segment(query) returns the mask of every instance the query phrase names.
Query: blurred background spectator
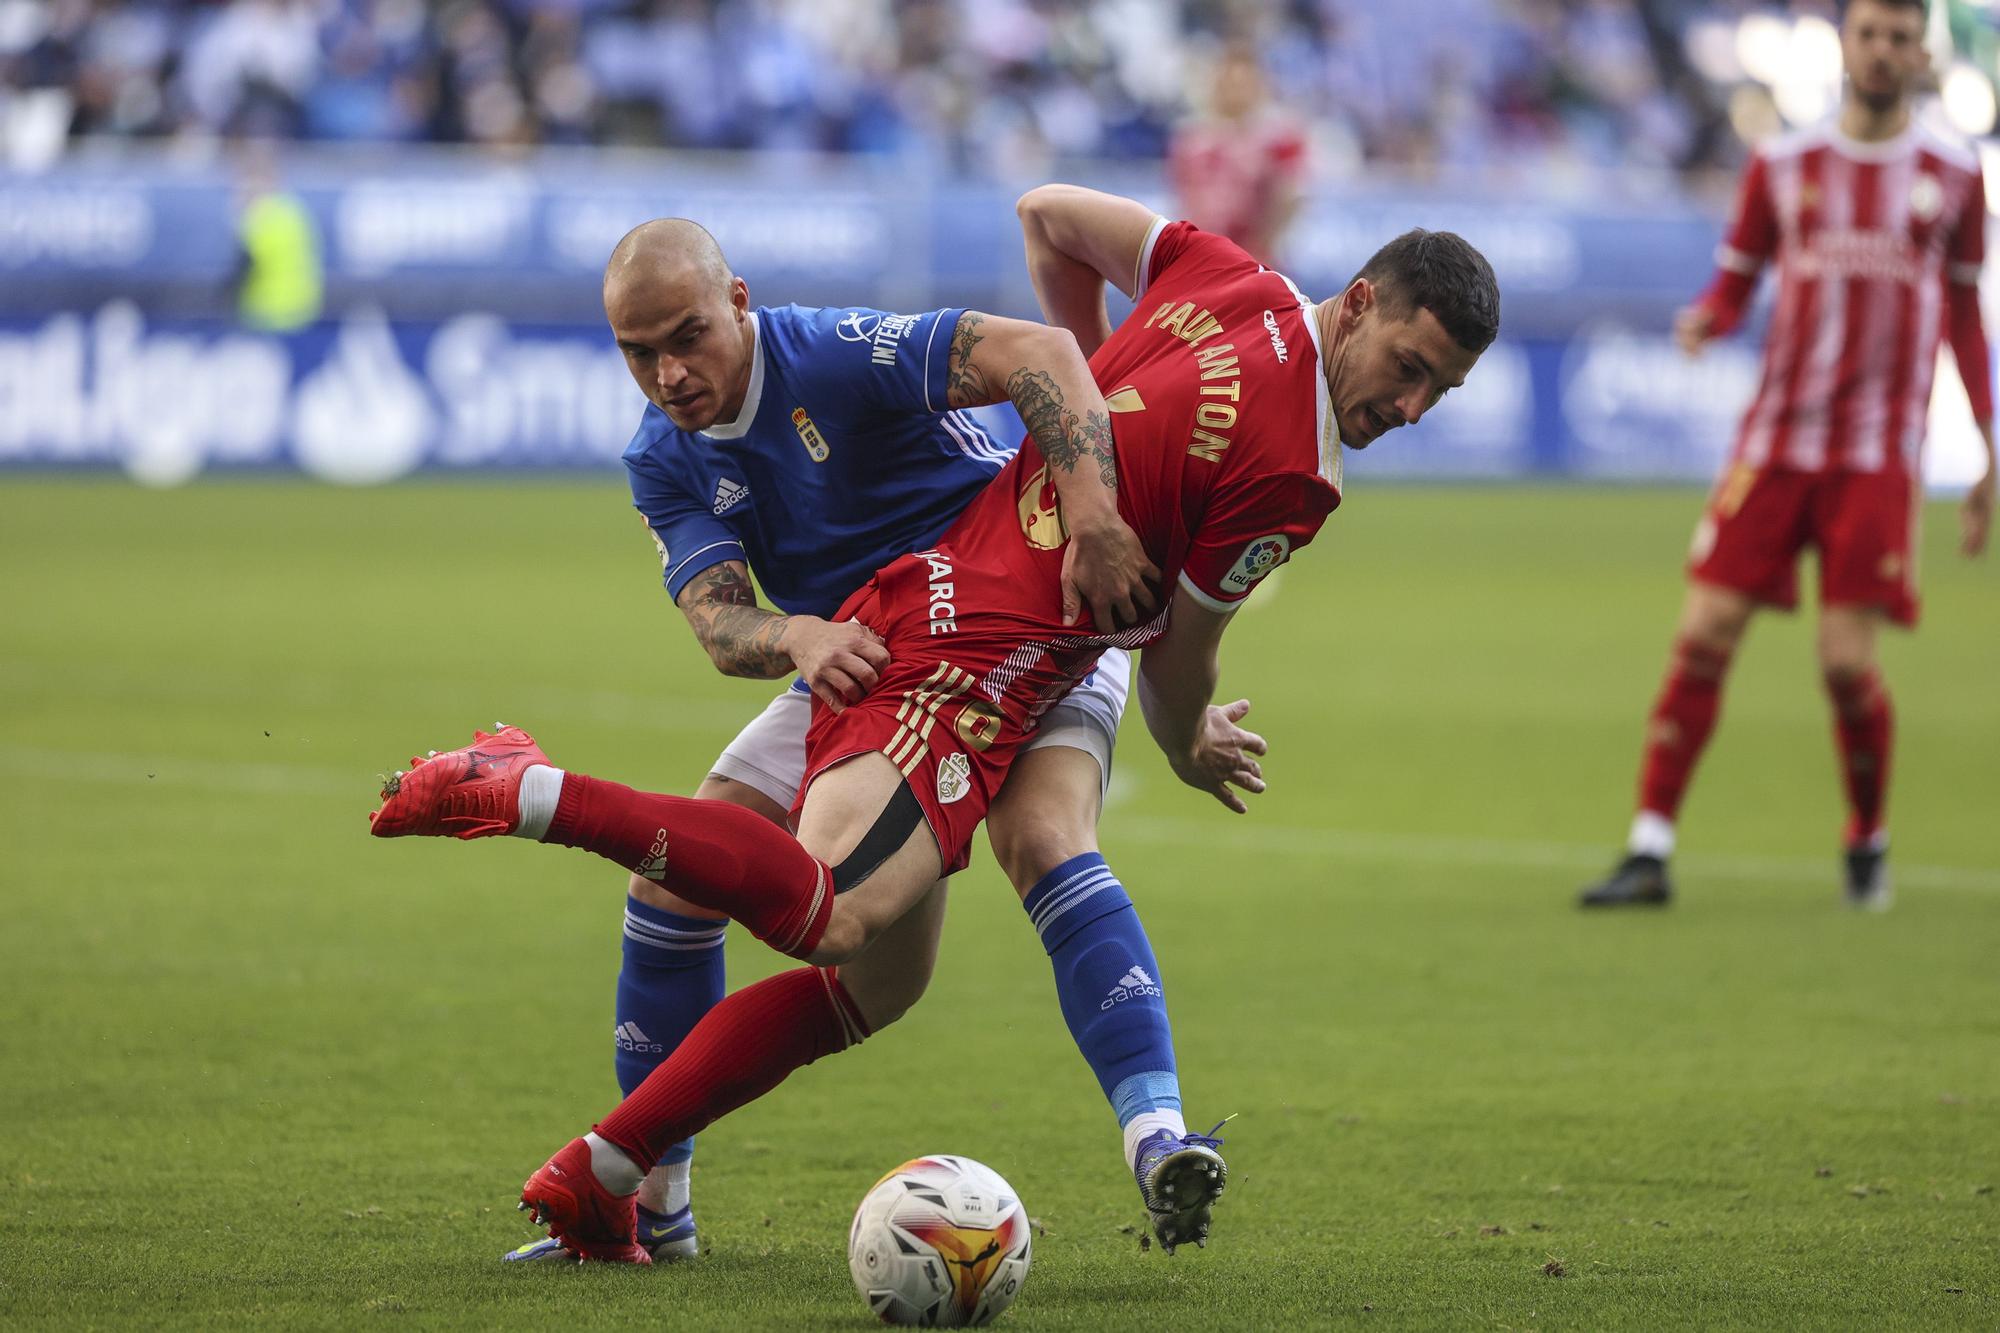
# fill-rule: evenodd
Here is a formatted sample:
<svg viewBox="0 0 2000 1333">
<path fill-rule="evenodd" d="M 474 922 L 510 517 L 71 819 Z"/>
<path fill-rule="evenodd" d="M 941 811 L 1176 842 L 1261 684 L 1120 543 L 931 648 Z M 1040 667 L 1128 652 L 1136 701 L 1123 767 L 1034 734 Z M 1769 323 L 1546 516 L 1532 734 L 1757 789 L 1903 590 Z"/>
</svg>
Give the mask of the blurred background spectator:
<svg viewBox="0 0 2000 1333">
<path fill-rule="evenodd" d="M 1056 0 L 126 0 L 0 0 L 0 139 L 17 168 L 48 163 L 88 136 L 144 137 L 195 144 L 241 133 L 313 140 L 442 141 L 505 147 L 565 143 L 886 154 L 965 174 L 1012 178 L 1045 174 L 1059 158 L 1160 159 L 1181 119 L 1204 111 L 1215 63 L 1230 51 L 1252 54 L 1276 107 L 1297 124 L 1321 178 L 1381 168 L 1420 178 L 1472 172 L 1553 192 L 1594 189 L 1611 170 L 1701 173 L 1735 164 L 1742 141 L 1831 108 L 1831 4 L 1752 5 L 1740 0 Z M 1993 130 L 1994 0 L 1937 0 L 1931 23 L 1945 110 L 1965 134 Z"/>
<path fill-rule="evenodd" d="M 1226 235 L 1269 266 L 1283 267 L 1279 257 L 1281 241 L 1302 200 L 1301 184 L 1307 151 L 1304 125 L 1271 103 L 1259 54 L 1249 43 L 1235 42 L 1217 59 L 1203 110 L 1182 124 L 1171 142 L 1167 172 L 1176 197 L 1178 215 L 1209 231 Z"/>
</svg>

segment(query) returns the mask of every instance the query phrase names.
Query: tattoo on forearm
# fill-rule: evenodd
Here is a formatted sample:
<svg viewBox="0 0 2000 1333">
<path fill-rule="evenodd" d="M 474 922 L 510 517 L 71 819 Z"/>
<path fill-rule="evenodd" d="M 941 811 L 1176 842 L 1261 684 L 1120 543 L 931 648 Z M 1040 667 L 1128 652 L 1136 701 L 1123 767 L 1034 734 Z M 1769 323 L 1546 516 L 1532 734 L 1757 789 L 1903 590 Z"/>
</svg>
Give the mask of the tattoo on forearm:
<svg viewBox="0 0 2000 1333">
<path fill-rule="evenodd" d="M 706 572 L 691 586 L 682 606 L 700 642 L 720 669 L 732 675 L 768 679 L 783 676 L 793 669 L 792 659 L 777 646 L 787 617 L 757 606 L 753 587 L 745 574 L 726 564 Z"/>
<path fill-rule="evenodd" d="M 1106 413 L 1091 412 L 1081 419 L 1067 407 L 1062 391 L 1049 373 L 1024 368 L 1014 372 L 1007 381 L 1008 394 L 1049 465 L 1071 473 L 1084 459 L 1095 460 L 1103 486 L 1114 491 L 1117 487 L 1117 471 L 1112 433 Z"/>
<path fill-rule="evenodd" d="M 991 390 L 984 374 L 973 363 L 973 351 L 984 337 L 979 328 L 985 317 L 975 311 L 967 311 L 961 315 L 952 338 L 947 361 L 947 402 L 954 409 L 985 405 L 994 402 L 996 397 Z"/>
</svg>

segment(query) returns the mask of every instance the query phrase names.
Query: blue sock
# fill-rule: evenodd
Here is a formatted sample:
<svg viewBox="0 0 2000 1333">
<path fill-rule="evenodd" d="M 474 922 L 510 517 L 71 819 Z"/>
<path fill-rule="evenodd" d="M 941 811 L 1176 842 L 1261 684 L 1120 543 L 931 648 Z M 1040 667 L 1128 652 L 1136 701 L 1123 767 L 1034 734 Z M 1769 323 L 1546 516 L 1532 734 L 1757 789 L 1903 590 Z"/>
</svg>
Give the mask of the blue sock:
<svg viewBox="0 0 2000 1333">
<path fill-rule="evenodd" d="M 1067 1025 L 1123 1127 L 1143 1113 L 1157 1111 L 1179 1113 L 1181 1104 L 1171 1032 L 1158 965 L 1134 904 L 1101 855 L 1087 852 L 1059 865 L 1034 886 L 1023 903 L 1052 962 L 1059 1000 Z"/>
<path fill-rule="evenodd" d="M 726 921 L 688 917 L 662 910 L 628 897 L 623 930 L 623 961 L 615 998 L 615 1070 L 621 1090 L 629 1096 L 725 994 L 724 946 Z M 687 1161 L 693 1156 L 693 1137 L 670 1146 L 660 1159 L 661 1164 Z"/>
</svg>

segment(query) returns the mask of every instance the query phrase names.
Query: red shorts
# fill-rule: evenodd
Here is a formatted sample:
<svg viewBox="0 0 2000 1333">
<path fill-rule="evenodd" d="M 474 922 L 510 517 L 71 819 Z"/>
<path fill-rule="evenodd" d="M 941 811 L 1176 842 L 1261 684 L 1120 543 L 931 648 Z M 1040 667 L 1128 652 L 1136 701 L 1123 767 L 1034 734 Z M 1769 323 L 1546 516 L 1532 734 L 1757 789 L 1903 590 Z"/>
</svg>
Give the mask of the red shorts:
<svg viewBox="0 0 2000 1333">
<path fill-rule="evenodd" d="M 1906 473 L 1808 473 L 1734 463 L 1726 469 L 1713 492 L 1695 534 L 1687 568 L 1691 579 L 1738 591 L 1758 601 L 1788 610 L 1797 607 L 1797 558 L 1808 545 L 1820 553 L 1820 604 L 1876 608 L 1901 627 L 1915 626 L 1919 611 L 1913 544 L 1921 489 Z"/>
<path fill-rule="evenodd" d="M 1018 573 L 975 570 L 961 565 L 947 544 L 937 551 L 899 558 L 848 600 L 834 618 L 859 620 L 883 638 L 891 661 L 870 694 L 836 714 L 815 697 L 807 737 L 807 765 L 794 816 L 818 774 L 859 753 L 880 752 L 902 771 L 936 839 L 946 875 L 966 866 L 972 840 L 1022 743 L 1032 734 L 1039 718 L 1089 672 L 1106 646 L 1136 646 L 1160 627 L 1097 637 L 1059 629 L 1059 612 L 1021 610 L 1025 598 L 1059 600 L 1054 577 L 1024 581 Z"/>
</svg>

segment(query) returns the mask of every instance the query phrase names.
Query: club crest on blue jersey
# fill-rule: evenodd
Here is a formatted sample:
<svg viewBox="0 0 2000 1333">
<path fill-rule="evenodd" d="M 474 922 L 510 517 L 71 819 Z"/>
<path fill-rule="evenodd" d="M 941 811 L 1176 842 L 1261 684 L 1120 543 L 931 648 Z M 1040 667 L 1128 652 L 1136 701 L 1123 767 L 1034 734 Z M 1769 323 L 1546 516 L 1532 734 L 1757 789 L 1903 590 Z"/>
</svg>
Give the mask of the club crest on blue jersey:
<svg viewBox="0 0 2000 1333">
<path fill-rule="evenodd" d="M 792 423 L 809 456 L 817 463 L 825 461 L 831 451 L 824 437 L 803 407 L 796 407 L 791 414 Z"/>
</svg>

